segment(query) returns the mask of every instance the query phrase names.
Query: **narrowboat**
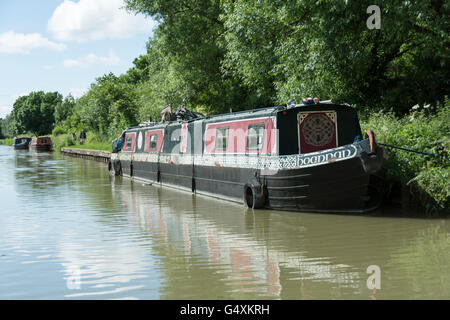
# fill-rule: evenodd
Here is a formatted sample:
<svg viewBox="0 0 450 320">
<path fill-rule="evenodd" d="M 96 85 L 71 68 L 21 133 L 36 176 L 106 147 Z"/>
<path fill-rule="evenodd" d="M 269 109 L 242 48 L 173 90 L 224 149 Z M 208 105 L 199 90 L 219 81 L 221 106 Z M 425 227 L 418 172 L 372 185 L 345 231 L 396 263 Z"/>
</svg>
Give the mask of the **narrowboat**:
<svg viewBox="0 0 450 320">
<path fill-rule="evenodd" d="M 32 138 L 26 137 L 14 137 L 12 145 L 14 149 L 19 150 L 28 150 L 31 139 Z"/>
<path fill-rule="evenodd" d="M 50 137 L 35 137 L 37 138 L 32 138 L 32 139 L 29 146 L 29 150 L 39 152 L 43 152 L 52 151 L 52 141 Z"/>
<path fill-rule="evenodd" d="M 330 101 L 321 101 L 315 99 L 305 99 L 299 104 L 292 102 L 285 105 L 211 116 L 205 116 L 189 110 L 182 104 L 175 113 L 164 109 L 161 122 L 149 122 L 125 129 L 121 136 L 113 141 L 113 150 L 108 167 L 112 174 L 148 181 L 156 184 L 183 189 L 191 192 L 244 203 L 247 207 L 309 212 L 366 212 L 377 208 L 381 200 L 381 191 L 377 184 L 376 174 L 381 168 L 383 160 L 383 149 L 376 143 L 374 133 L 368 129 L 363 138 L 356 110 L 348 104 L 335 104 Z"/>
</svg>

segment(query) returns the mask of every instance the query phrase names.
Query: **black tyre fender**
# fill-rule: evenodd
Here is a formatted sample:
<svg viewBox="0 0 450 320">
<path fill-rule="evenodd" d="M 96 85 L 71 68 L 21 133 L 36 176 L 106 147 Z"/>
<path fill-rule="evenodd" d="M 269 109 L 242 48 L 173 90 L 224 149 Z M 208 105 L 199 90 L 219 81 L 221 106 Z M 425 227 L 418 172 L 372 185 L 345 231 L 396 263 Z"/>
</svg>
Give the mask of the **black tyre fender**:
<svg viewBox="0 0 450 320">
<path fill-rule="evenodd" d="M 112 163 L 110 159 L 108 161 L 108 171 L 111 171 L 112 169 Z"/>
<path fill-rule="evenodd" d="M 367 174 L 376 174 L 381 168 L 383 164 L 383 150 L 382 148 L 377 146 L 375 152 L 376 153 L 372 153 L 368 154 L 366 151 L 361 152 L 360 157 L 362 164 L 363 168 Z"/>
<path fill-rule="evenodd" d="M 256 177 L 252 177 L 244 186 L 244 190 L 243 195 L 246 206 L 253 209 L 259 209 L 264 207 L 266 202 L 266 193 L 267 195 L 266 189 L 259 181 Z"/>
<path fill-rule="evenodd" d="M 122 169 L 120 160 L 116 159 L 115 159 L 113 163 L 114 171 L 116 176 L 121 175 L 122 173 Z"/>
</svg>

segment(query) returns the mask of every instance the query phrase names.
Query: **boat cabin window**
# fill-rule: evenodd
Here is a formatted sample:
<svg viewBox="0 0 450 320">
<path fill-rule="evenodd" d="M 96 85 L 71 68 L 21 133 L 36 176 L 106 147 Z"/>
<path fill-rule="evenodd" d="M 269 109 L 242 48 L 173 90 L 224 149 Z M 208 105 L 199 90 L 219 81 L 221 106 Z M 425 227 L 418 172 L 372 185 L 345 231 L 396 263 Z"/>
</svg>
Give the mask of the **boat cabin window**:
<svg viewBox="0 0 450 320">
<path fill-rule="evenodd" d="M 155 133 L 156 134 L 151 134 L 150 137 L 150 149 L 148 150 L 152 151 L 156 150 L 157 146 L 157 134 Z"/>
<path fill-rule="evenodd" d="M 215 150 L 227 150 L 227 146 L 228 134 L 229 128 L 227 127 L 223 127 L 221 128 L 217 128 L 216 131 L 215 146 Z"/>
<path fill-rule="evenodd" d="M 127 136 L 126 137 L 126 142 L 125 149 L 127 150 L 131 150 L 132 142 L 132 137 L 133 136 L 129 135 Z"/>
<path fill-rule="evenodd" d="M 247 150 L 259 150 L 261 149 L 263 145 L 264 131 L 264 123 L 261 123 L 257 124 L 253 124 L 248 126 L 247 135 Z"/>
</svg>

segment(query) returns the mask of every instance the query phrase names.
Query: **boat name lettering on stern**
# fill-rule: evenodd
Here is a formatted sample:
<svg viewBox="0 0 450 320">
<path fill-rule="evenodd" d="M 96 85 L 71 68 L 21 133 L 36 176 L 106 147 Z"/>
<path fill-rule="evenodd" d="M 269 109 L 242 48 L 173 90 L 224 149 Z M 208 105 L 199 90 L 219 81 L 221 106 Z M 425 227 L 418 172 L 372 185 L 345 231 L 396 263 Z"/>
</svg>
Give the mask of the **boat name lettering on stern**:
<svg viewBox="0 0 450 320">
<path fill-rule="evenodd" d="M 296 167 L 308 167 L 322 164 L 327 163 L 333 161 L 338 161 L 343 160 L 354 157 L 357 153 L 357 149 L 352 145 L 337 149 L 324 153 L 316 153 L 309 155 L 305 155 L 297 156 Z"/>
</svg>

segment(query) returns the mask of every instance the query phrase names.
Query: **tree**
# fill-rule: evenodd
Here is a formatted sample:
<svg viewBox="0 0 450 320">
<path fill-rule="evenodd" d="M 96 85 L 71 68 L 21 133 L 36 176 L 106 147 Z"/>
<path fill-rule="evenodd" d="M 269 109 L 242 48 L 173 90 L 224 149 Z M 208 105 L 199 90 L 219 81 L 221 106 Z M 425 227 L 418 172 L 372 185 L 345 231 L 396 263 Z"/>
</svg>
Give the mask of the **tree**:
<svg viewBox="0 0 450 320">
<path fill-rule="evenodd" d="M 259 107 L 273 103 L 270 97 L 262 92 L 250 91 L 247 85 L 230 73 L 224 72 L 222 63 L 227 49 L 222 44 L 223 40 L 224 24 L 220 18 L 223 13 L 222 1 L 216 0 L 195 0 L 191 1 L 179 0 L 158 1 L 148 0 L 126 0 L 128 9 L 151 16 L 159 20 L 159 24 L 152 39 L 148 43 L 149 60 L 153 66 L 149 66 L 148 70 L 153 70 L 149 75 L 149 86 L 159 86 L 163 87 L 165 97 L 161 99 L 161 108 L 167 104 L 178 105 L 184 97 L 190 106 L 208 112 L 228 112 L 230 108 L 241 109 Z M 148 90 L 158 96 L 154 90 Z"/>
<path fill-rule="evenodd" d="M 14 120 L 16 133 L 23 133 L 28 131 L 33 132 L 36 136 L 47 134 L 52 131 L 54 123 L 54 111 L 57 104 L 62 102 L 62 95 L 57 92 L 51 92 L 45 93 L 42 91 L 37 92 L 32 92 L 27 96 L 21 96 L 14 102 L 12 114 Z"/>
<path fill-rule="evenodd" d="M 0 121 L 0 130 L 3 138 L 9 138 L 13 137 L 15 133 L 14 131 L 15 127 L 14 123 L 14 119 L 11 113 L 5 117 L 5 118 Z"/>
<path fill-rule="evenodd" d="M 98 133 L 106 135 L 112 135 L 128 126 L 137 124 L 138 108 L 134 92 L 135 89 L 133 85 L 126 82 L 127 76 L 118 77 L 111 73 L 98 77 L 95 82 L 91 85 L 90 90 L 83 96 L 78 99 L 75 106 L 76 114 L 79 118 L 83 126 Z"/>
<path fill-rule="evenodd" d="M 71 115 L 73 114 L 75 105 L 75 101 L 74 97 L 70 94 L 66 96 L 62 102 L 56 105 L 54 114 L 55 122 L 58 125 L 67 127 L 70 126 L 69 121 Z"/>
<path fill-rule="evenodd" d="M 253 83 L 261 87 L 274 82 L 278 101 L 286 101 L 291 97 L 298 99 L 309 96 L 319 96 L 324 99 L 329 98 L 339 102 L 347 101 L 376 108 L 393 108 L 398 112 L 405 112 L 415 103 L 442 101 L 449 85 L 449 17 L 450 3 L 442 1 L 383 1 L 381 5 L 381 29 L 369 30 L 366 23 L 369 16 L 365 11 L 373 1 L 271 1 L 267 0 L 257 1 L 225 1 L 225 13 L 222 17 L 225 23 L 225 44 L 228 50 L 224 64 L 247 83 Z"/>
<path fill-rule="evenodd" d="M 449 88 L 449 20 L 450 2 L 441 0 L 407 1 L 386 0 L 379 4 L 381 15 L 381 29 L 368 29 L 367 22 L 369 15 L 366 10 L 374 2 L 367 0 L 358 1 L 290 0 L 283 1 L 265 0 L 125 0 L 127 10 L 156 18 L 159 22 L 152 38 L 147 43 L 147 52 L 134 60 L 131 68 L 121 76 L 107 74 L 95 80 L 88 92 L 75 102 L 75 111 L 69 117 L 71 126 L 82 126 L 103 134 L 112 135 L 126 127 L 145 120 L 150 116 L 157 119 L 162 108 L 170 104 L 175 108 L 186 98 L 188 107 L 207 114 L 241 110 L 285 103 L 291 98 L 317 97 L 338 102 L 346 102 L 375 109 L 392 110 L 403 114 L 413 105 L 442 101 Z M 57 123 L 66 116 L 62 103 L 55 112 Z"/>
</svg>

